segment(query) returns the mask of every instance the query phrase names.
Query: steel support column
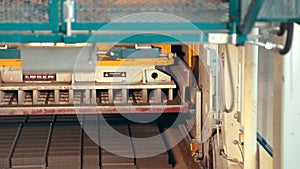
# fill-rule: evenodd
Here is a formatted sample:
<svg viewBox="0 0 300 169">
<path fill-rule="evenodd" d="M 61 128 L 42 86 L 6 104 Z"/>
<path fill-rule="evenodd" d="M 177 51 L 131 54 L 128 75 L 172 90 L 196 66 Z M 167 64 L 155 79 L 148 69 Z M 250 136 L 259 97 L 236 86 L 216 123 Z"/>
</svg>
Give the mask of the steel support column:
<svg viewBox="0 0 300 169">
<path fill-rule="evenodd" d="M 299 167 L 300 147 L 298 146 L 300 138 L 300 129 L 298 124 L 300 118 L 299 103 L 300 87 L 299 89 L 300 83 L 299 75 L 300 73 L 300 60 L 299 56 L 300 48 L 299 50 L 300 36 L 300 26 L 297 24 L 294 25 L 294 39 L 291 50 L 287 55 L 283 56 L 283 89 L 282 87 L 283 95 L 281 116 L 276 118 L 281 118 L 281 134 L 274 139 L 281 139 L 279 147 L 275 147 L 273 148 L 281 149 L 281 153 L 279 161 L 281 161 L 281 166 L 276 166 L 276 161 L 274 165 L 276 167 L 274 168 L 294 169 L 300 168 Z M 274 124 L 275 126 L 278 124 Z"/>
<path fill-rule="evenodd" d="M 244 141 L 245 139 L 244 146 L 244 169 L 253 169 L 257 168 L 257 97 L 258 75 L 258 46 L 248 44 L 245 48 L 245 60 L 244 91 L 244 113 L 243 118 L 244 116 Z M 259 31 L 257 27 L 252 30 L 252 35 L 257 35 Z"/>
</svg>

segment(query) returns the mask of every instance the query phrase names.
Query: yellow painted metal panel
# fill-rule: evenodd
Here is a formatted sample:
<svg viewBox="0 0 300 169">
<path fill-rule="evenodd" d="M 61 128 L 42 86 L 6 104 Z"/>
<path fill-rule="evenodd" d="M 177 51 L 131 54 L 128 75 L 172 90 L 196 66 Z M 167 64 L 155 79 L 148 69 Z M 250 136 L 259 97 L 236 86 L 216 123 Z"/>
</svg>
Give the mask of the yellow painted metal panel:
<svg viewBox="0 0 300 169">
<path fill-rule="evenodd" d="M 104 59 L 100 61 L 97 62 L 97 66 L 149 66 L 153 65 L 158 66 L 165 66 L 169 65 L 174 64 L 174 60 L 173 59 L 165 58 L 159 58 L 155 59 L 151 58 L 144 58 L 142 59 L 118 59 L 112 60 Z M 22 66 L 22 64 L 21 59 L 0 59 L 0 66 Z"/>
<path fill-rule="evenodd" d="M 0 59 L 0 66 L 21 66 L 22 64 L 21 59 Z"/>
<path fill-rule="evenodd" d="M 118 59 L 112 60 L 104 59 L 100 61 L 97 62 L 97 66 L 153 66 L 151 65 L 160 66 L 165 66 L 169 65 L 174 64 L 174 60 L 173 59 L 165 58 L 154 58 L 156 59 L 150 58 L 143 58 L 141 59 Z"/>
</svg>

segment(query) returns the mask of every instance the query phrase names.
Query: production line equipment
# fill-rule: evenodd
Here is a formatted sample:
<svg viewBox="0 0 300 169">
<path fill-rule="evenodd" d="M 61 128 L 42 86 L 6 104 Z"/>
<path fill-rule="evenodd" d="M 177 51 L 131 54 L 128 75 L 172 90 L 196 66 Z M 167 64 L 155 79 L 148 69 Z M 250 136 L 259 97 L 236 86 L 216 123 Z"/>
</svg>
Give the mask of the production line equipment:
<svg viewBox="0 0 300 169">
<path fill-rule="evenodd" d="M 5 46 L 0 51 L 0 95 L 1 115 L 8 115 L 31 114 L 53 114 L 98 113 L 108 114 L 115 113 L 155 113 L 188 112 L 188 105 L 184 98 L 185 94 L 185 89 L 189 84 L 182 79 L 188 80 L 188 74 L 181 74 L 180 67 L 184 67 L 183 63 L 177 61 L 175 54 L 171 53 L 171 45 L 166 44 L 152 45 L 116 45 L 112 46 L 108 45 L 85 44 L 81 45 L 53 44 L 26 44 L 17 46 Z"/>
</svg>

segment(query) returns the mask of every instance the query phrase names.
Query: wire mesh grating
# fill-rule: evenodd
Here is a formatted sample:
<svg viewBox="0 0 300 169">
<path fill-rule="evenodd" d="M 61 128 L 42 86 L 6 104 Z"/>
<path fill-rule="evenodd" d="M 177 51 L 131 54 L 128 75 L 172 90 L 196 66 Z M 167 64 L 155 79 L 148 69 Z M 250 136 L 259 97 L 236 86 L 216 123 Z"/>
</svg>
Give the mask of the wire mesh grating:
<svg viewBox="0 0 300 169">
<path fill-rule="evenodd" d="M 229 7 L 228 3 L 224 3 L 219 1 L 214 0 L 213 2 L 209 2 L 200 0 L 105 0 L 101 1 L 93 0 L 76 0 L 76 22 L 108 22 L 133 14 L 140 13 L 138 14 L 150 12 L 157 13 L 163 13 L 167 14 L 174 15 L 173 19 L 157 17 L 157 15 L 136 15 L 133 17 L 127 17 L 121 22 L 173 22 L 176 17 L 175 21 L 185 20 L 195 22 L 228 22 L 228 15 Z"/>
<path fill-rule="evenodd" d="M 274 127 L 273 120 L 273 114 L 274 98 L 273 100 L 274 92 L 274 70 L 275 68 L 273 64 L 269 64 L 274 62 L 274 58 L 275 52 L 271 52 L 263 48 L 259 48 L 259 56 L 258 73 L 258 93 L 257 118 L 257 129 L 259 134 L 266 140 L 269 145 L 273 146 L 273 125 Z"/>
<path fill-rule="evenodd" d="M 48 22 L 49 20 L 49 2 L 46 0 L 0 0 L 0 22 L 12 22 L 12 23 L 17 22 L 28 23 L 26 22 L 37 23 L 41 23 Z"/>
<path fill-rule="evenodd" d="M 300 1 L 298 0 L 275 0 L 277 1 L 271 0 L 265 0 L 260 11 L 258 18 L 261 19 L 283 19 L 296 18 L 300 18 Z"/>
</svg>

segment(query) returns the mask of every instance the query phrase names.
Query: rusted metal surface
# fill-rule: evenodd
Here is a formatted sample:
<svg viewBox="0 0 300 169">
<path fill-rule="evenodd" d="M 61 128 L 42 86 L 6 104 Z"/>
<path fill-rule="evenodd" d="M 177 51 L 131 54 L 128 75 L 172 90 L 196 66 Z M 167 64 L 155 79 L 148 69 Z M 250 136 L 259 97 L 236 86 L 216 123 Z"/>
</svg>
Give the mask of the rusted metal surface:
<svg viewBox="0 0 300 169">
<path fill-rule="evenodd" d="M 68 107 L 58 107 L 60 106 L 54 107 L 2 107 L 0 111 L 0 115 L 37 115 L 70 114 L 89 114 L 93 113 L 108 114 L 132 113 L 174 113 L 179 112 L 184 113 L 188 112 L 189 109 L 187 105 L 160 105 L 162 106 L 156 105 L 147 105 L 141 106 L 142 105 L 138 106 L 104 106 L 84 107 L 80 106 Z"/>
</svg>

